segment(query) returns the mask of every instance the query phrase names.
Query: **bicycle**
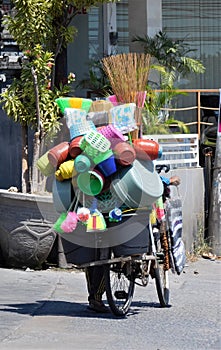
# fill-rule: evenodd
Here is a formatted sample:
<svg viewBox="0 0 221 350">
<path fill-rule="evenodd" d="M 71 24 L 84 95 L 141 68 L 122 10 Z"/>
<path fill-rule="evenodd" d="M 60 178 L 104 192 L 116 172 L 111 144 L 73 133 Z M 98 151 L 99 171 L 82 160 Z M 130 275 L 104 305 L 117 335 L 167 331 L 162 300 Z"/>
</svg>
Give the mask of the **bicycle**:
<svg viewBox="0 0 221 350">
<path fill-rule="evenodd" d="M 171 265 L 171 251 L 170 239 L 166 224 L 166 221 L 162 221 L 160 227 L 156 228 L 152 224 L 150 215 L 152 207 L 147 208 L 139 208 L 135 209 L 125 208 L 122 212 L 122 222 L 109 222 L 106 216 L 107 228 L 106 233 L 97 231 L 91 232 L 85 236 L 85 229 L 82 225 L 76 230 L 71 233 L 73 242 L 75 247 L 72 251 L 77 262 L 72 262 L 77 268 L 82 269 L 92 266 L 102 265 L 104 270 L 105 286 L 107 300 L 111 310 L 114 315 L 124 317 L 128 312 L 132 302 L 136 285 L 146 287 L 151 277 L 155 282 L 156 290 L 159 301 L 161 307 L 167 307 L 169 303 L 170 292 L 169 287 L 169 272 Z M 70 241 L 70 234 L 63 233 L 62 236 Z M 155 169 L 159 172 L 166 168 L 162 166 Z M 120 244 L 116 243 L 116 237 L 121 237 Z M 134 249 L 135 243 L 138 248 Z M 82 258 L 85 262 L 80 262 Z M 111 244 L 113 241 L 115 245 Z"/>
<path fill-rule="evenodd" d="M 146 251 L 139 254 L 133 254 L 125 256 L 116 256 L 115 252 L 115 248 L 96 248 L 100 259 L 78 266 L 82 269 L 91 266 L 102 265 L 104 269 L 106 295 L 108 303 L 113 314 L 117 316 L 125 316 L 129 310 L 134 296 L 135 286 L 147 287 L 150 278 L 155 279 L 155 283 L 157 294 L 161 307 L 167 307 L 169 304 L 169 271 L 170 267 L 169 258 L 169 239 L 167 230 L 165 225 L 161 225 L 161 230 L 153 230 L 150 214 L 145 226 L 144 224 L 142 233 L 148 237 L 148 243 Z M 126 226 L 127 218 L 133 217 L 135 221 L 139 222 L 141 216 L 147 216 L 147 212 L 141 209 L 137 210 L 130 209 L 123 212 L 123 217 Z M 112 226 L 109 230 L 122 230 L 121 226 L 117 224 Z M 102 238 L 102 234 L 97 233 L 97 243 Z M 130 210 L 133 213 L 129 214 Z"/>
<path fill-rule="evenodd" d="M 165 258 L 162 249 L 159 249 L 158 237 L 154 236 L 152 229 L 152 226 L 149 218 L 149 224 L 146 228 L 146 233 L 150 239 L 150 244 L 146 253 L 124 256 L 115 257 L 113 253 L 113 248 L 97 248 L 99 251 L 99 259 L 88 263 L 79 265 L 78 268 L 82 269 L 91 266 L 102 265 L 104 269 L 105 284 L 107 301 L 113 314 L 117 316 L 125 316 L 129 311 L 133 298 L 136 285 L 146 287 L 148 284 L 150 276 L 155 282 L 158 298 L 161 306 L 164 307 L 168 306 L 169 302 L 169 285 L 168 270 L 164 269 Z M 138 214 L 132 214 L 139 216 Z"/>
</svg>

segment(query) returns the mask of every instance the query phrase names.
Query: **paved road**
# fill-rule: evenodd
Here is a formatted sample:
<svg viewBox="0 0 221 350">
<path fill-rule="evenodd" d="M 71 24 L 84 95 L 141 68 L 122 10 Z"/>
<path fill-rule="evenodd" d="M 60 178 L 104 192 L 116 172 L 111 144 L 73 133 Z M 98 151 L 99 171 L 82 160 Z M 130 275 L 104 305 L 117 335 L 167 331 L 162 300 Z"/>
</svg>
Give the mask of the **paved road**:
<svg viewBox="0 0 221 350">
<path fill-rule="evenodd" d="M 171 275 L 171 307 L 160 309 L 153 281 L 145 288 L 137 287 L 136 289 L 131 311 L 124 320 L 117 318 L 111 314 L 103 315 L 98 315 L 87 309 L 87 298 L 85 278 L 83 272 L 50 270 L 38 271 L 26 271 L 10 269 L 0 269 L 0 349 L 43 349 L 104 350 L 188 350 L 221 349 L 220 331 L 221 281 L 221 261 L 215 261 L 200 259 L 195 262 L 189 262 L 181 276 Z"/>
</svg>

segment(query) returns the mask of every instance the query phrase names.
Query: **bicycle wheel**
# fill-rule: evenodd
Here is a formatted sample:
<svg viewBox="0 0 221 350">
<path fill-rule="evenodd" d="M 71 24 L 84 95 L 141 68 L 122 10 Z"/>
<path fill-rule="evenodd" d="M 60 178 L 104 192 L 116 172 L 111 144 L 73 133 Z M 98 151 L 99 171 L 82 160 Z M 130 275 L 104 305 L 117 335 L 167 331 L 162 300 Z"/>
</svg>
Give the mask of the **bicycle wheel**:
<svg viewBox="0 0 221 350">
<path fill-rule="evenodd" d="M 134 274 L 131 262 L 126 262 L 122 264 L 121 262 L 117 262 L 109 265 L 104 265 L 104 272 L 106 292 L 107 299 L 111 310 L 116 316 L 125 316 L 129 310 L 133 297 L 135 285 L 135 274 Z"/>
<path fill-rule="evenodd" d="M 169 302 L 169 272 L 168 270 L 164 270 L 164 268 L 163 264 L 159 264 L 157 260 L 153 269 L 153 278 L 155 278 L 155 282 L 157 293 L 159 300 L 161 306 L 164 307 L 168 306 Z"/>
</svg>

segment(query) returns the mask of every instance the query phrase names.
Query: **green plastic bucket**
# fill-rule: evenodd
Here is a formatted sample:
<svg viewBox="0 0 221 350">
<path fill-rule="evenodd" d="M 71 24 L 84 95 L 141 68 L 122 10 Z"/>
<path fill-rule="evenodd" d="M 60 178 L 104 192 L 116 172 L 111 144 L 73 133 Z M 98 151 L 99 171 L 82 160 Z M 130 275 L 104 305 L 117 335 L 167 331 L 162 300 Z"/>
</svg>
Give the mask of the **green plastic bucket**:
<svg viewBox="0 0 221 350">
<path fill-rule="evenodd" d="M 53 166 L 49 161 L 48 156 L 48 151 L 39 158 L 36 165 L 37 165 L 37 167 L 41 172 L 44 176 L 50 176 L 55 173 L 55 168 Z"/>
<path fill-rule="evenodd" d="M 77 178 L 77 184 L 80 190 L 84 193 L 90 196 L 94 196 L 99 194 L 102 190 L 104 185 L 104 178 L 102 174 L 99 171 L 95 170 L 90 170 L 90 171 L 79 174 Z"/>
<path fill-rule="evenodd" d="M 153 162 L 151 161 L 139 161 L 135 159 L 132 165 L 127 167 L 123 168 L 114 175 L 112 180 L 111 187 L 112 189 L 118 197 L 120 202 L 125 204 L 128 208 L 150 207 L 163 193 L 163 185 L 159 175 L 154 169 Z"/>
</svg>

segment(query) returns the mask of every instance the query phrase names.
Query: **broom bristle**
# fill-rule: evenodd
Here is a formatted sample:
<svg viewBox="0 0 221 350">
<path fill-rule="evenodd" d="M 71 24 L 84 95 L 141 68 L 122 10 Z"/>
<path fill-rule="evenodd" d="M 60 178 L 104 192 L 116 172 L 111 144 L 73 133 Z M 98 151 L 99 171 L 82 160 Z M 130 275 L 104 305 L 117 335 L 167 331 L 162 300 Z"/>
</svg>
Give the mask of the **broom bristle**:
<svg viewBox="0 0 221 350">
<path fill-rule="evenodd" d="M 141 53 L 128 53 L 126 54 L 121 54 L 109 56 L 102 59 L 104 70 L 106 74 L 109 79 L 113 91 L 117 98 L 118 102 L 125 103 L 130 103 L 132 102 L 137 104 L 139 98 L 138 92 L 145 92 L 149 74 L 150 64 L 150 55 Z"/>
</svg>

